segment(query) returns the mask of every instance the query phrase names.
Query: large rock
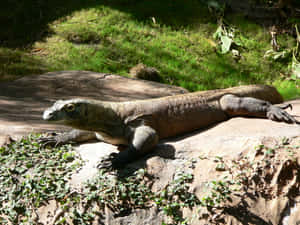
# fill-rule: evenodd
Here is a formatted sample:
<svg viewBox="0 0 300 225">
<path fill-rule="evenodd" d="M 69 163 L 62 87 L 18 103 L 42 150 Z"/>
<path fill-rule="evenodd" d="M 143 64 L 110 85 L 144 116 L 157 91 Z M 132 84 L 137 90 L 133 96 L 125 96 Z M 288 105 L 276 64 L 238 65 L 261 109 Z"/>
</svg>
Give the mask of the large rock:
<svg viewBox="0 0 300 225">
<path fill-rule="evenodd" d="M 300 146 L 300 126 L 274 122 L 264 119 L 242 118 L 234 118 L 208 128 L 180 137 L 161 141 L 153 153 L 138 162 L 131 164 L 132 167 L 146 167 L 148 172 L 156 179 L 152 186 L 152 191 L 157 192 L 164 188 L 173 181 L 176 174 L 180 171 L 186 172 L 190 170 L 187 165 L 196 158 L 197 161 L 193 170 L 194 179 L 191 188 L 200 199 L 205 195 L 206 185 L 209 181 L 220 180 L 227 174 L 216 170 L 216 165 L 215 158 L 220 157 L 225 161 L 230 162 L 236 160 L 238 161 L 245 156 L 250 157 L 253 163 L 262 161 L 263 159 L 254 155 L 255 151 L 255 147 L 263 144 L 273 147 L 282 142 L 284 138 L 290 139 L 295 146 Z M 225 224 L 269 224 L 276 225 L 283 221 L 287 224 L 293 225 L 300 221 L 296 211 L 300 209 L 300 203 L 295 204 L 291 196 L 278 194 L 270 199 L 264 196 L 260 196 L 253 199 L 248 197 L 244 199 L 250 205 L 246 210 L 236 211 L 229 216 L 225 217 Z M 92 178 L 97 171 L 96 167 L 98 159 L 110 153 L 117 151 L 116 147 L 103 143 L 96 143 L 92 144 L 83 144 L 76 149 L 81 155 L 88 162 L 79 173 L 74 175 L 71 181 L 72 185 L 77 186 L 86 180 Z M 129 224 L 143 224 L 146 217 L 149 224 L 161 224 L 164 218 L 163 214 L 153 214 L 153 210 L 139 210 L 128 216 L 116 218 L 110 216 L 111 212 L 107 212 L 106 224 Z M 274 166 L 274 170 L 272 174 L 273 180 L 278 179 L 280 172 L 288 174 L 292 174 L 292 178 L 287 176 L 283 181 L 274 184 L 272 188 L 286 188 L 287 191 L 296 187 L 290 184 L 290 180 L 296 180 L 300 183 L 299 172 L 297 168 L 284 169 L 284 164 L 287 163 L 286 156 L 278 153 L 276 160 L 272 161 L 272 166 Z M 300 100 L 295 100 L 290 102 L 294 107 L 293 111 L 288 111 L 299 119 L 300 111 Z M 193 219 L 198 212 L 196 208 L 194 211 L 186 211 L 184 215 Z M 194 220 L 192 224 L 207 224 L 207 220 Z M 300 168 L 300 152 L 296 157 Z M 238 216 L 243 212 L 250 216 Z M 207 159 L 199 161 L 199 157 Z M 280 186 L 283 182 L 285 187 Z"/>
<path fill-rule="evenodd" d="M 60 99 L 81 98 L 87 98 L 111 101 L 123 101 L 137 99 L 142 99 L 159 97 L 188 92 L 183 88 L 166 85 L 149 81 L 145 81 L 121 77 L 116 75 L 99 73 L 84 71 L 62 71 L 60 72 L 52 72 L 37 76 L 30 76 L 22 78 L 12 82 L 8 82 L 0 83 L 0 136 L 7 134 L 14 136 L 19 136 L 31 132 L 40 132 L 54 130 L 67 130 L 68 128 L 61 126 L 55 126 L 45 123 L 42 119 L 42 114 L 44 109 L 52 105 L 55 101 Z"/>
<path fill-rule="evenodd" d="M 173 181 L 178 171 L 189 171 L 195 176 L 190 189 L 201 199 L 206 191 L 205 183 L 223 178 L 229 170 L 221 171 L 216 169 L 216 162 L 213 160 L 217 157 L 230 165 L 234 160 L 242 162 L 247 156 L 256 166 L 255 162 L 262 162 L 259 167 L 266 171 L 267 175 L 261 174 L 260 179 L 264 180 L 268 176 L 271 182 L 262 183 L 257 187 L 257 191 L 270 190 L 270 196 L 257 195 L 252 198 L 245 198 L 246 209 L 234 201 L 229 205 L 223 220 L 225 224 L 295 224 L 300 223 L 299 212 L 299 192 L 290 191 L 299 188 L 300 154 L 295 153 L 293 162 L 289 160 L 287 153 L 284 149 L 280 150 L 269 159 L 254 150 L 255 146 L 263 144 L 273 146 L 281 143 L 283 138 L 290 139 L 291 145 L 300 146 L 300 126 L 274 122 L 265 119 L 243 118 L 234 118 L 229 120 L 184 136 L 161 141 L 154 152 L 128 166 L 135 168 L 145 167 L 150 174 L 155 178 L 151 187 L 154 192 L 160 191 Z M 22 79 L 1 85 L 0 92 L 0 114 L 0 132 L 3 136 L 2 140 L 10 141 L 5 134 L 24 134 L 31 131 L 31 126 L 37 131 L 66 129 L 63 127 L 49 126 L 41 121 L 42 110 L 56 100 L 62 98 L 82 97 L 121 101 L 131 99 L 156 97 L 185 92 L 185 90 L 156 83 L 122 78 L 118 76 L 88 72 L 69 71 L 46 74 Z M 70 182 L 73 187 L 80 187 L 84 181 L 94 176 L 97 172 L 96 165 L 100 158 L 116 151 L 116 147 L 105 143 L 87 143 L 76 147 L 77 151 L 86 162 L 82 169 L 72 177 Z M 106 210 L 102 220 L 102 224 L 161 224 L 166 218 L 161 212 L 153 208 L 135 210 L 129 215 L 116 218 L 110 210 Z M 40 220 L 46 225 L 47 215 L 55 215 L 59 206 L 53 202 L 49 202 L 49 206 L 45 206 L 38 210 Z M 192 224 L 208 224 L 207 220 L 202 219 L 197 209 L 186 209 L 183 215 L 193 219 Z M 300 100 L 295 100 L 290 102 L 294 107 L 293 111 L 287 111 L 300 120 Z M 272 164 L 265 165 L 265 161 Z M 189 165 L 193 162 L 193 168 Z"/>
</svg>

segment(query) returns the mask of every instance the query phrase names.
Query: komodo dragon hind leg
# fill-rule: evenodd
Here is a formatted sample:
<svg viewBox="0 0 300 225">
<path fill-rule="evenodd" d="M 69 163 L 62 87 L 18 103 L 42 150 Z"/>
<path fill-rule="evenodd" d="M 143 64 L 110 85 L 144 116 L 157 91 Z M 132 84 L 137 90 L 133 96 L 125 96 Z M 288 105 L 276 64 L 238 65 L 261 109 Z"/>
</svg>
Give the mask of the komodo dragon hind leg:
<svg viewBox="0 0 300 225">
<path fill-rule="evenodd" d="M 79 130 L 74 129 L 69 132 L 67 132 L 59 134 L 53 134 L 49 136 L 39 138 L 38 141 L 38 142 L 43 144 L 43 146 L 49 145 L 53 146 L 57 146 L 62 144 L 71 143 L 78 143 L 87 141 L 92 140 L 97 140 L 95 132 Z"/>
<path fill-rule="evenodd" d="M 223 110 L 231 117 L 238 116 L 245 116 L 254 117 L 267 118 L 274 121 L 289 123 L 300 124 L 300 122 L 296 120 L 293 116 L 287 113 L 284 109 L 292 108 L 291 104 L 272 105 L 271 103 L 266 101 L 250 97 L 240 97 L 230 94 L 228 94 L 223 96 L 220 100 L 220 105 Z"/>
<path fill-rule="evenodd" d="M 143 125 L 134 129 L 130 144 L 127 149 L 118 153 L 114 153 L 110 154 L 107 158 L 102 159 L 98 164 L 97 168 L 101 169 L 102 168 L 112 168 L 116 169 L 124 167 L 126 164 L 131 162 L 145 155 L 153 149 L 153 147 L 157 145 L 159 138 L 157 132 L 152 128 L 148 126 Z"/>
</svg>

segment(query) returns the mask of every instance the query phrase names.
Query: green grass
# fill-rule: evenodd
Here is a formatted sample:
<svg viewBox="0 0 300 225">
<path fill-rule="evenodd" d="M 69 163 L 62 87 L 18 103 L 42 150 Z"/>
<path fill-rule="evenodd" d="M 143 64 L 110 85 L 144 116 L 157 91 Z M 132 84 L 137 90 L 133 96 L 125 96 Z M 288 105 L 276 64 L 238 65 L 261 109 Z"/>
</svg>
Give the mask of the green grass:
<svg viewBox="0 0 300 225">
<path fill-rule="evenodd" d="M 22 77 L 22 76 L 30 74 L 39 74 L 44 72 L 48 70 L 48 69 L 47 65 L 44 65 L 39 57 L 32 55 L 27 52 L 15 49 L 13 50 L 8 48 L 0 47 L 0 80 L 4 81 L 9 80 L 11 80 Z"/>
<path fill-rule="evenodd" d="M 260 26 L 237 15 L 232 15 L 227 19 L 229 23 L 237 28 L 237 36 L 242 44 L 240 51 L 243 58 L 237 63 L 230 54 L 223 55 L 217 52 L 214 43 L 212 36 L 217 28 L 217 21 L 201 2 L 194 0 L 188 2 L 167 0 L 166 1 L 126 0 L 98 1 L 92 0 L 82 1 L 78 0 L 71 2 L 57 3 L 53 10 L 51 6 L 46 4 L 39 6 L 42 19 L 35 21 L 28 15 L 19 11 L 23 19 L 35 27 L 30 26 L 27 36 L 18 31 L 19 35 L 7 33 L 5 41 L 6 48 L 0 48 L 0 60 L 4 61 L 0 67 L 0 75 L 24 75 L 46 71 L 69 70 L 89 70 L 99 72 L 113 73 L 127 76 L 130 68 L 140 63 L 156 68 L 161 72 L 162 82 L 184 87 L 192 91 L 213 89 L 245 84 L 266 83 L 276 85 L 286 99 L 300 97 L 299 81 L 291 81 L 283 80 L 279 73 L 288 74 L 288 62 L 273 62 L 263 58 L 265 51 L 271 48 L 270 43 L 270 37 L 267 31 Z M 292 47 L 295 41 L 286 34 L 278 38 L 282 47 Z M 37 15 L 39 10 L 30 7 L 27 11 Z M 2 53 L 9 55 L 10 59 L 3 60 Z M 14 23 L 13 29 L 17 30 L 21 25 Z M 20 55 L 25 57 L 18 61 Z"/>
</svg>

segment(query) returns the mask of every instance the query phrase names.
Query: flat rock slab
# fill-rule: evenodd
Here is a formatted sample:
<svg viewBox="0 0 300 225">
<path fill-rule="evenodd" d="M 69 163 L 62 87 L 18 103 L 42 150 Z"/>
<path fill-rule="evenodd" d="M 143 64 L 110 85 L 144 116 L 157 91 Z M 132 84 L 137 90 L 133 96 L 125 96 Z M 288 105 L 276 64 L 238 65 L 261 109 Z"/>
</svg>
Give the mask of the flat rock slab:
<svg viewBox="0 0 300 225">
<path fill-rule="evenodd" d="M 115 75 L 83 71 L 61 71 L 59 72 L 52 72 L 41 75 L 29 76 L 10 82 L 0 83 L 0 136 L 6 135 L 17 136 L 23 135 L 32 132 L 43 132 L 53 130 L 59 131 L 69 129 L 62 126 L 56 126 L 45 123 L 42 119 L 42 114 L 44 109 L 52 105 L 55 101 L 60 99 L 81 98 L 86 98 L 110 101 L 124 101 L 128 100 L 153 98 L 184 93 L 188 91 L 182 88 L 149 81 L 140 80 L 127 78 Z"/>
</svg>

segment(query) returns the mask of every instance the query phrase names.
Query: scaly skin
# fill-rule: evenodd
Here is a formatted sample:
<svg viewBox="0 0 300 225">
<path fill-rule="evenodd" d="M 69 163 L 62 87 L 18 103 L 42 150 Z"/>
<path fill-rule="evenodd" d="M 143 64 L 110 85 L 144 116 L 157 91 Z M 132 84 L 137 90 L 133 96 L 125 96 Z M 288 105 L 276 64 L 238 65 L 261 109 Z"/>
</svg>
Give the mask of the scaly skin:
<svg viewBox="0 0 300 225">
<path fill-rule="evenodd" d="M 267 118 L 277 121 L 281 121 L 289 123 L 300 123 L 283 110 L 292 105 L 277 106 L 271 104 L 282 103 L 282 98 L 275 88 L 263 85 L 250 85 L 224 89 L 191 93 L 153 99 L 123 102 L 112 102 L 78 99 L 74 99 L 63 101 L 58 101 L 50 108 L 45 111 L 43 117 L 46 120 L 70 126 L 76 129 L 71 132 L 48 138 L 41 139 L 43 142 L 56 144 L 70 142 L 78 142 L 96 139 L 116 145 L 126 145 L 129 147 L 124 151 L 113 155 L 99 165 L 101 167 L 112 166 L 118 168 L 135 159 L 146 154 L 153 149 L 160 139 L 174 136 L 193 131 L 227 119 L 236 116 L 241 116 Z"/>
</svg>

